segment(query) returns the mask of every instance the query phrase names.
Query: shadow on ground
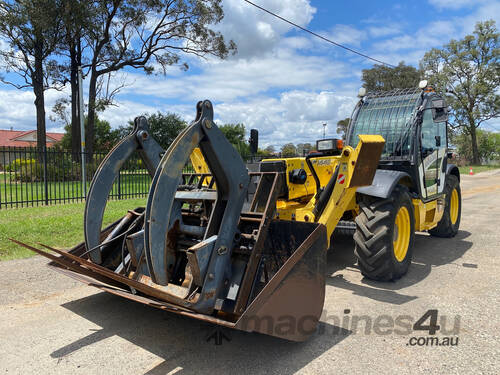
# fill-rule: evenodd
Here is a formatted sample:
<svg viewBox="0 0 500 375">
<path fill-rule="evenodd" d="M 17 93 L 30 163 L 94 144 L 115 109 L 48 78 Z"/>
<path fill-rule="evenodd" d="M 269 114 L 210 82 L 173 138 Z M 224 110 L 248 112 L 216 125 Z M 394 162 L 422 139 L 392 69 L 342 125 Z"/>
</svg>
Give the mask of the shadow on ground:
<svg viewBox="0 0 500 375">
<path fill-rule="evenodd" d="M 425 233 L 416 233 L 413 254 L 413 260 L 408 273 L 400 279 L 394 282 L 378 282 L 363 278 L 360 283 L 353 283 L 345 279 L 343 274 L 346 270 L 360 272 L 356 264 L 356 259 L 353 252 L 354 244 L 352 237 L 340 236 L 333 240 L 334 245 L 328 255 L 327 275 L 327 285 L 349 290 L 355 294 L 383 302 L 399 305 L 406 303 L 419 297 L 400 293 L 397 291 L 418 283 L 425 279 L 432 272 L 431 268 L 453 263 L 467 252 L 473 244 L 466 239 L 472 234 L 466 231 L 459 231 L 455 238 L 441 238 L 433 237 Z M 478 266 L 459 263 L 459 266 L 470 267 Z"/>
<path fill-rule="evenodd" d="M 351 332 L 329 324 L 321 323 L 317 334 L 313 335 L 310 340 L 300 343 L 290 342 L 264 335 L 220 328 L 215 325 L 170 313 L 102 292 L 61 305 L 80 316 L 103 328 L 99 330 L 91 330 L 88 335 L 66 345 L 51 353 L 53 358 L 62 358 L 88 346 L 116 335 L 161 358 L 160 362 L 151 369 L 145 369 L 146 374 L 166 374 L 176 369 L 181 374 L 222 372 L 247 373 L 294 373 L 347 337 Z M 220 332 L 230 340 L 222 339 L 220 345 L 215 345 L 215 340 L 207 340 L 209 336 Z M 124 353 L 123 361 L 135 361 Z"/>
</svg>

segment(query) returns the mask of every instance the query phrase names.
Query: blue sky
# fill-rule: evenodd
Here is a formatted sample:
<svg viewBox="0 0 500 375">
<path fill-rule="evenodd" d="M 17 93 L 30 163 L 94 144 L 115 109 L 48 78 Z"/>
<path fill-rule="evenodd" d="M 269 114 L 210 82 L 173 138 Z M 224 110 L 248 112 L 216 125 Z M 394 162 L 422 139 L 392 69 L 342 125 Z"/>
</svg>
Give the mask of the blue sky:
<svg viewBox="0 0 500 375">
<path fill-rule="evenodd" d="M 236 41 L 239 53 L 222 62 L 214 59 L 201 60 L 190 57 L 185 58 L 191 67 L 186 73 L 173 66 L 165 76 L 147 76 L 138 71 L 130 70 L 117 74 L 116 81 L 124 80 L 127 85 L 117 97 L 117 106 L 109 108 L 101 116 L 116 127 L 145 112 L 177 112 L 188 121 L 193 119 L 196 101 L 207 98 L 214 102 L 217 123 L 242 122 L 248 129 L 257 128 L 260 132 L 261 144 L 279 146 L 288 142 L 311 142 L 322 136 L 322 123 L 326 122 L 328 135 L 335 135 L 335 122 L 350 115 L 356 100 L 362 69 L 372 67 L 372 62 L 326 43 L 261 12 L 241 0 L 223 0 L 225 17 L 219 28 L 227 38 Z M 493 18 L 500 24 L 500 1 L 488 0 L 470 0 L 374 1 L 254 0 L 254 2 L 324 36 L 394 65 L 401 61 L 417 66 L 419 60 L 427 50 L 443 45 L 453 38 L 460 38 L 472 31 L 476 22 Z M 30 91 L 20 91 L 0 84 L 0 114 L 3 120 L 0 128 L 31 129 L 36 128 L 33 95 Z M 56 99 L 68 93 L 52 91 L 47 91 L 47 118 Z M 62 124 L 48 120 L 47 129 L 61 132 Z M 498 120 L 486 125 L 486 129 L 500 129 L 500 124 Z"/>
</svg>

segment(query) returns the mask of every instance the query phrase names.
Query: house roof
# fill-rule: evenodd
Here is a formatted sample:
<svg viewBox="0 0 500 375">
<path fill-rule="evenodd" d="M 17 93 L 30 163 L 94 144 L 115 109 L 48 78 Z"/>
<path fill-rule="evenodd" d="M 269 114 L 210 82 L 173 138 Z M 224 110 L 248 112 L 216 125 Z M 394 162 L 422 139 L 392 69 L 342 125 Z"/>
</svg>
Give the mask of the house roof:
<svg viewBox="0 0 500 375">
<path fill-rule="evenodd" d="M 36 146 L 36 130 L 23 131 L 7 130 L 0 130 L 0 147 L 29 147 Z M 46 147 L 51 147 L 57 142 L 61 141 L 64 135 L 63 133 L 59 133 L 48 132 L 46 135 Z"/>
</svg>

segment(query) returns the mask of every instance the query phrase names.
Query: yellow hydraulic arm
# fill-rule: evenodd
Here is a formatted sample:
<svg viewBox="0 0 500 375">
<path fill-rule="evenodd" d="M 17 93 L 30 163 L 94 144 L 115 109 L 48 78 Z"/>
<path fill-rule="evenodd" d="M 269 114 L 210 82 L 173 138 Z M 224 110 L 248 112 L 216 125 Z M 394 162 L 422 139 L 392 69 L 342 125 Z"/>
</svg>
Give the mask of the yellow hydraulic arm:
<svg viewBox="0 0 500 375">
<path fill-rule="evenodd" d="M 337 171 L 334 176 L 336 179 L 323 188 L 323 194 L 326 194 L 326 201 L 323 202 L 323 207 L 319 212 L 317 201 L 324 198 L 313 196 L 305 206 L 294 210 L 294 219 L 298 221 L 311 222 L 317 222 L 325 225 L 327 228 L 328 242 L 339 221 L 354 199 L 357 187 L 371 185 L 384 145 L 385 141 L 383 137 L 379 135 L 359 135 L 360 141 L 355 149 L 350 146 L 345 146 L 339 159 L 337 165 Z M 202 154 L 198 148 L 195 148 L 190 156 L 191 162 L 197 173 L 210 173 Z"/>
<path fill-rule="evenodd" d="M 297 211 L 296 220 L 301 221 L 312 221 L 324 224 L 327 228 L 328 242 L 339 221 L 355 196 L 356 188 L 363 186 L 371 185 L 378 164 L 385 141 L 381 135 L 359 135 L 360 141 L 356 149 L 346 146 L 343 150 L 338 163 L 336 173 L 331 177 L 336 179 L 323 188 L 322 194 L 327 194 L 327 200 L 320 212 L 318 212 L 318 201 L 326 198 L 320 197 L 313 197 L 304 208 Z"/>
<path fill-rule="evenodd" d="M 371 185 L 384 145 L 385 141 L 383 137 L 379 135 L 359 135 L 360 141 L 355 150 L 348 146 L 344 148 L 339 165 L 339 170 L 337 180 L 332 194 L 322 214 L 319 218 L 318 222 L 327 226 L 328 238 L 330 238 L 335 228 L 342 216 L 348 204 L 354 197 L 357 187 Z"/>
</svg>

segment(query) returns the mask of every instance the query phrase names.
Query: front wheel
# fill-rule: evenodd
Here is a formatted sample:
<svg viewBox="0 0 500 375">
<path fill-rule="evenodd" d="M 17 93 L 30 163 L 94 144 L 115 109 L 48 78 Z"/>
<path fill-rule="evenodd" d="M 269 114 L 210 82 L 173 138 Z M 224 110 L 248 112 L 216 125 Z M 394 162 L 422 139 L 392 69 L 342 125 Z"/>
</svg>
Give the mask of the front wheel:
<svg viewBox="0 0 500 375">
<path fill-rule="evenodd" d="M 398 184 L 388 199 L 379 199 L 371 197 L 364 197 L 360 203 L 360 213 L 356 218 L 356 231 L 354 235 L 355 247 L 354 251 L 357 258 L 359 267 L 363 275 L 371 279 L 382 281 L 395 280 L 406 274 L 411 263 L 415 224 L 413 208 L 408 189 Z"/>
<path fill-rule="evenodd" d="M 458 233 L 461 217 L 461 192 L 458 178 L 454 175 L 450 175 L 446 176 L 445 188 L 444 190 L 446 197 L 445 209 L 443 215 L 443 216 L 438 224 L 435 228 L 429 230 L 429 232 L 432 236 L 450 238 L 448 237 L 453 237 Z"/>
</svg>

